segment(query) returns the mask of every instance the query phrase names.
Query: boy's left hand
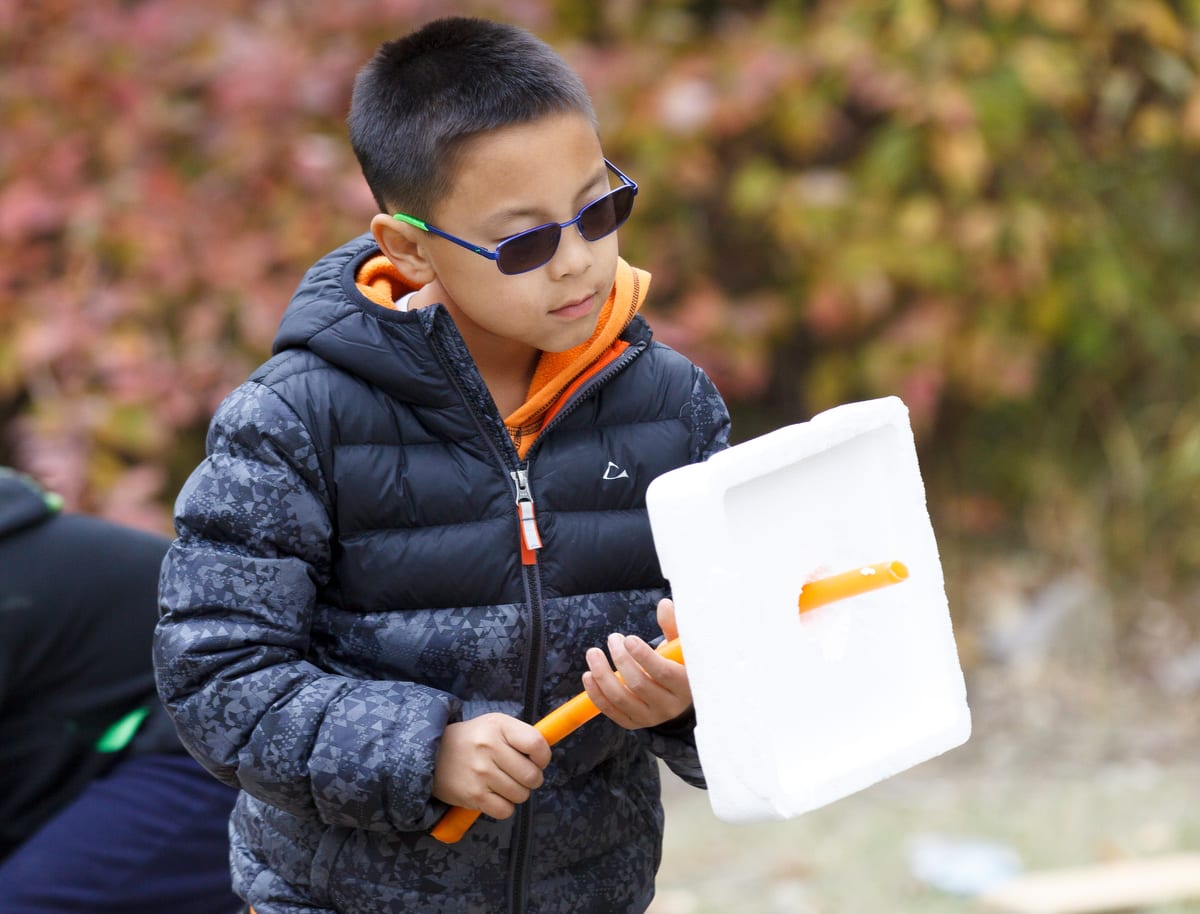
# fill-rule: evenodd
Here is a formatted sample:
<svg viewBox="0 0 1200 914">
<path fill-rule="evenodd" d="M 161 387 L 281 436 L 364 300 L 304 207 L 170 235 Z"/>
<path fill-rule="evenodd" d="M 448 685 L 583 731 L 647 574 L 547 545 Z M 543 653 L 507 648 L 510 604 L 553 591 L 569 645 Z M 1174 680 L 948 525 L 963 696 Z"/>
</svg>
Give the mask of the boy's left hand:
<svg viewBox="0 0 1200 914">
<path fill-rule="evenodd" d="M 614 634 L 608 638 L 608 648 L 617 672 L 611 668 L 603 651 L 598 648 L 590 648 L 586 655 L 589 671 L 583 674 L 583 685 L 589 697 L 606 716 L 627 730 L 656 726 L 680 716 L 692 706 L 692 697 L 685 666 L 656 654 L 652 647 L 639 637 Z M 667 639 L 677 638 L 673 601 L 664 598 L 657 606 L 658 623 Z"/>
</svg>

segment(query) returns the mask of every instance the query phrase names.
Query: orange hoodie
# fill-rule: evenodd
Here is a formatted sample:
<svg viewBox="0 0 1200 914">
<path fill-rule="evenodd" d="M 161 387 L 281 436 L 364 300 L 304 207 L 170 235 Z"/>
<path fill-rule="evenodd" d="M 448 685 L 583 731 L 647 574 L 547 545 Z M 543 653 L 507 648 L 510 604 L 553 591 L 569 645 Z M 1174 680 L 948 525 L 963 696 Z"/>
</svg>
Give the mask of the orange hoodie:
<svg viewBox="0 0 1200 914">
<path fill-rule="evenodd" d="M 503 420 L 522 460 L 541 431 L 575 391 L 620 356 L 628 344 L 618 338 L 639 309 L 649 287 L 650 275 L 619 259 L 614 286 L 600 313 L 595 331 L 587 341 L 564 352 L 543 352 L 539 358 L 524 404 Z M 371 300 L 384 307 L 394 308 L 397 299 L 414 289 L 385 256 L 379 255 L 363 264 L 356 279 L 359 290 Z"/>
</svg>

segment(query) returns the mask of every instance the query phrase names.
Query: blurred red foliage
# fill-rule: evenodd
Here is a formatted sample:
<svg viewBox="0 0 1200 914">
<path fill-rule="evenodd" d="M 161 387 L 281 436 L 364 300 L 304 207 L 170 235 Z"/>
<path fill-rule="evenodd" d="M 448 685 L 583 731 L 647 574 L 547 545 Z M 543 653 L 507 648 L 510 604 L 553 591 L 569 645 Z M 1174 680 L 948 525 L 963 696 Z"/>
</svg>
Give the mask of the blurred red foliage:
<svg viewBox="0 0 1200 914">
<path fill-rule="evenodd" d="M 661 338 L 696 357 L 729 396 L 742 439 L 847 400 L 897 393 L 911 406 L 939 530 L 964 543 L 1008 533 L 1070 561 L 1133 570 L 1152 586 L 1200 571 L 1200 219 L 1200 171 L 1200 35 L 1191 16 L 1160 0 L 1095 5 L 1084 0 L 1014 0 L 648 3 L 343 1 L 333 4 L 175 0 L 0 2 L 0 245 L 0 458 L 34 472 L 78 508 L 165 530 L 174 493 L 202 454 L 205 425 L 217 403 L 264 356 L 291 291 L 312 259 L 365 228 L 375 209 L 345 140 L 343 123 L 353 76 L 378 43 L 443 13 L 495 14 L 531 28 L 560 48 L 594 92 L 608 154 L 643 185 L 637 213 L 622 235 L 623 254 L 655 275 L 651 312 Z M 1044 519 L 1064 512 L 1102 531 L 1088 543 L 1058 539 Z"/>
</svg>

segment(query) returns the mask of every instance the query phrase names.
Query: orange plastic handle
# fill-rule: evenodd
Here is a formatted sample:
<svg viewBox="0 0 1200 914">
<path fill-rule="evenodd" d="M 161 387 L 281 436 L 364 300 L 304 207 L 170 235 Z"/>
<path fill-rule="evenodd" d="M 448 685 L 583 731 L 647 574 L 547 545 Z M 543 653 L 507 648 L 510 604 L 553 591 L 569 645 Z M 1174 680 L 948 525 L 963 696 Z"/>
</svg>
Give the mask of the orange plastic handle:
<svg viewBox="0 0 1200 914">
<path fill-rule="evenodd" d="M 908 577 L 908 570 L 901 562 L 894 561 L 867 566 L 809 582 L 803 586 L 799 598 L 799 611 L 803 613 L 827 604 L 901 582 Z M 533 725 L 552 746 L 599 714 L 599 709 L 584 691 L 548 714 Z M 432 836 L 446 844 L 457 843 L 482 813 L 478 810 L 451 806 L 431 831 Z M 659 645 L 655 651 L 674 662 L 684 663 L 680 639 L 672 639 Z"/>
<path fill-rule="evenodd" d="M 543 717 L 533 725 L 552 746 L 598 715 L 599 709 L 585 692 L 581 692 Z M 431 831 L 432 836 L 446 844 L 455 843 L 461 839 L 481 814 L 479 810 L 452 806 L 442 817 Z M 682 648 L 678 638 L 662 642 L 655 651 L 668 659 L 679 663 L 683 662 Z"/>
</svg>

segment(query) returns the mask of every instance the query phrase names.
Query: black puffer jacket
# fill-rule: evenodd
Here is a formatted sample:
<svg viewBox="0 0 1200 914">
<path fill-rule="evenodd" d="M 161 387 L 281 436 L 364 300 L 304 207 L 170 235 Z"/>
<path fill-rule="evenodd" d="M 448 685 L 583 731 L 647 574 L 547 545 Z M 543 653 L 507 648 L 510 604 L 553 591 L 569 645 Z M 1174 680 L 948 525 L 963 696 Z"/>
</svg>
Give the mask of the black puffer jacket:
<svg viewBox="0 0 1200 914">
<path fill-rule="evenodd" d="M 580 690 L 585 650 L 615 631 L 655 637 L 654 607 L 664 588 L 643 506 L 646 486 L 666 470 L 705 459 L 726 444 L 729 419 L 719 396 L 702 371 L 652 338 L 641 317 L 626 329 L 627 353 L 576 394 L 521 462 L 452 321 L 441 305 L 401 314 L 371 304 L 354 286 L 357 268 L 378 250 L 367 235 L 326 256 L 308 273 L 283 320 L 274 358 L 224 402 L 211 426 L 207 457 L 177 501 L 178 538 L 165 563 L 156 653 L 159 689 L 192 752 L 221 779 L 244 789 L 234 816 L 234 882 L 262 914 L 278 912 L 639 912 L 649 903 L 660 852 L 662 817 L 655 754 L 691 782 L 702 783 L 690 729 L 629 732 L 599 718 L 557 746 L 543 786 L 509 821 L 480 820 L 460 843 L 446 847 L 426 834 L 446 807 L 430 797 L 433 761 L 445 725 L 496 710 L 532 721 Z M 521 564 L 514 474 L 526 473 L 544 546 L 533 565 Z"/>
</svg>

